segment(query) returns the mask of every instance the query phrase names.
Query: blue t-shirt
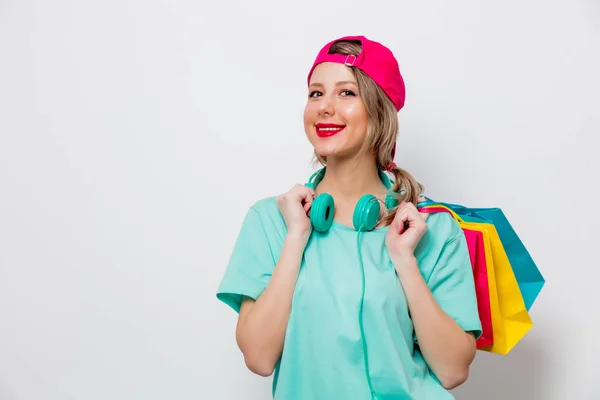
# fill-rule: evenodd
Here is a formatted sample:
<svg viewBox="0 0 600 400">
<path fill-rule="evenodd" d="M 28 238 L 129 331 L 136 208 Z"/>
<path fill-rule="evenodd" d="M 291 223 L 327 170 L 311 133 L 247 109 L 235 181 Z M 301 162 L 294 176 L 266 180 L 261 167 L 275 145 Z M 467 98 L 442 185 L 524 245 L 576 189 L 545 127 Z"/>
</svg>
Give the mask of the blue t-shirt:
<svg viewBox="0 0 600 400">
<path fill-rule="evenodd" d="M 325 233 L 313 231 L 304 253 L 294 294 L 282 356 L 274 372 L 273 395 L 276 400 L 370 400 L 372 394 L 379 400 L 418 399 L 453 399 L 452 394 L 443 388 L 426 363 L 418 347 L 404 292 L 385 246 L 387 227 L 368 232 L 360 232 L 334 221 L 332 227 Z M 415 251 L 420 271 L 442 309 L 466 331 L 474 332 L 477 338 L 481 333 L 473 274 L 465 237 L 458 223 L 447 213 L 431 214 L 427 220 L 428 227 Z M 238 312 L 244 295 L 256 300 L 266 287 L 283 247 L 287 229 L 274 197 L 256 202 L 248 211 L 217 294 L 218 298 Z"/>
</svg>

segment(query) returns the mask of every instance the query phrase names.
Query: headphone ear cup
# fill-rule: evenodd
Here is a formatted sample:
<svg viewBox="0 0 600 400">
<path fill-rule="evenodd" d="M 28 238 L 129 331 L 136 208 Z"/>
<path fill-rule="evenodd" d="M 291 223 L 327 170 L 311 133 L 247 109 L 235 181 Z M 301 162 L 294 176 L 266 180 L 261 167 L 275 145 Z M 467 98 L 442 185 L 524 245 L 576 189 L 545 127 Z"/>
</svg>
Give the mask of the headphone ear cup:
<svg viewBox="0 0 600 400">
<path fill-rule="evenodd" d="M 310 220 L 314 229 L 319 232 L 325 232 L 331 227 L 334 216 L 334 201 L 332 196 L 326 193 L 322 193 L 312 203 L 310 211 Z"/>
<path fill-rule="evenodd" d="M 356 205 L 353 217 L 353 222 L 354 226 L 357 231 L 370 231 L 374 229 L 379 219 L 381 207 L 377 198 L 372 195 L 368 194 L 362 196 Z"/>
<path fill-rule="evenodd" d="M 385 203 L 386 209 L 390 210 L 398 206 L 400 204 L 399 203 L 395 195 L 388 193 L 386 196 Z"/>
</svg>

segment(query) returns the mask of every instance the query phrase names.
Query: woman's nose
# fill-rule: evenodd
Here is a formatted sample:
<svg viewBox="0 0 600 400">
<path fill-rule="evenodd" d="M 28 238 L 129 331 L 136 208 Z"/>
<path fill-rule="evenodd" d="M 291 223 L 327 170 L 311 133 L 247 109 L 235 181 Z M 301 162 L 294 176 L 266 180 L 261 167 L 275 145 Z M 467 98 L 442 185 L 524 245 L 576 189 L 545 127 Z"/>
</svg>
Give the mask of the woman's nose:
<svg viewBox="0 0 600 400">
<path fill-rule="evenodd" d="M 321 99 L 319 107 L 319 114 L 323 116 L 325 115 L 330 116 L 334 115 L 335 111 L 335 105 L 333 101 L 328 97 L 324 95 Z"/>
</svg>

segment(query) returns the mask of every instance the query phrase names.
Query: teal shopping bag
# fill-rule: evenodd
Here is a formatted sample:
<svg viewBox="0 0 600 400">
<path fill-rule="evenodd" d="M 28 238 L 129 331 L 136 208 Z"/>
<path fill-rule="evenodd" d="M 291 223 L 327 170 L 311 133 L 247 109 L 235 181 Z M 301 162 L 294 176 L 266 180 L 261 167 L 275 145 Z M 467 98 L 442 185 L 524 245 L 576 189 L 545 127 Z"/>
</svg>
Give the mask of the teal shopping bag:
<svg viewBox="0 0 600 400">
<path fill-rule="evenodd" d="M 430 199 L 426 198 L 425 203 L 434 203 L 444 205 L 452 210 L 466 221 L 475 222 L 489 223 L 495 226 L 514 272 L 516 278 L 527 310 L 530 310 L 545 283 L 545 280 L 530 254 L 501 209 L 496 207 L 492 208 L 472 208 L 455 204 L 438 202 L 434 202 Z"/>
</svg>

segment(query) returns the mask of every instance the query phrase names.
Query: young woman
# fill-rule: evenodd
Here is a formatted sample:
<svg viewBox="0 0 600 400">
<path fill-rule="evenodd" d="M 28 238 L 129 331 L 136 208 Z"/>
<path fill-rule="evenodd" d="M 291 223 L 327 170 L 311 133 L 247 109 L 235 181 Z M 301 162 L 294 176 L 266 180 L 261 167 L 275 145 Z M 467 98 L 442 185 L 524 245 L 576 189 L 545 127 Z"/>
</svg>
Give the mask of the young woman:
<svg viewBox="0 0 600 400">
<path fill-rule="evenodd" d="M 397 112 L 404 106 L 405 87 L 396 59 L 388 48 L 361 35 L 333 40 L 320 51 L 308 76 L 308 93 L 304 116 L 305 132 L 322 167 L 306 184 L 293 186 L 289 192 L 256 202 L 248 211 L 217 294 L 218 298 L 239 313 L 236 337 L 248 368 L 263 377 L 274 373 L 273 397 L 282 400 L 451 399 L 450 390 L 466 381 L 476 350 L 476 339 L 481 333 L 473 276 L 466 241 L 458 224 L 446 213 L 426 215 L 417 209 L 423 187 L 410 175 L 393 163 L 398 126 Z"/>
</svg>

